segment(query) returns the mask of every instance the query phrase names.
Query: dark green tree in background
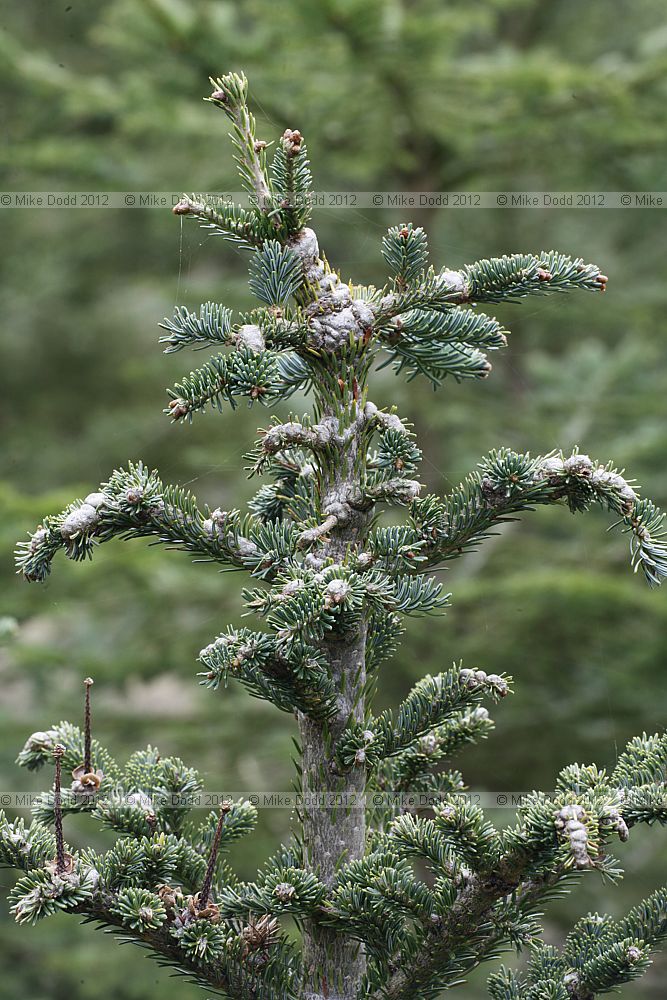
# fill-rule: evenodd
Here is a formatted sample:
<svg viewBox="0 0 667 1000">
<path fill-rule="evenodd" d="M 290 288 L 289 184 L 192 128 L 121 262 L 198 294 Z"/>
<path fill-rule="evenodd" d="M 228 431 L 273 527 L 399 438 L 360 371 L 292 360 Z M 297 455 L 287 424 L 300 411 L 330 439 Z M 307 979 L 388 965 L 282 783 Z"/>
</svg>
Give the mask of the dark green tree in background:
<svg viewBox="0 0 667 1000">
<path fill-rule="evenodd" d="M 589 869 L 615 879 L 620 873 L 606 848 L 641 824 L 666 822 L 667 737 L 660 735 L 632 739 L 611 770 L 571 763 L 558 774 L 554 794 L 531 793 L 517 812 L 516 825 L 500 830 L 465 796 L 462 775 L 449 767 L 456 752 L 488 735 L 492 725 L 482 699 L 498 700 L 510 693 L 510 677 L 462 665 L 420 680 L 396 709 L 376 710 L 381 663 L 394 654 L 406 617 L 437 613 L 449 602 L 432 570 L 479 548 L 493 529 L 537 506 L 608 510 L 630 539 L 632 565 L 653 585 L 667 575 L 662 513 L 617 470 L 571 448 L 538 455 L 496 449 L 448 495 L 425 494 L 415 474 L 422 455 L 409 426 L 392 407 L 379 407 L 368 395 L 377 365 L 433 383 L 485 379 L 492 370 L 486 354 L 508 343 L 502 323 L 476 307 L 575 289 L 603 292 L 608 280 L 596 266 L 551 250 L 492 257 L 458 269 L 431 266 L 425 230 L 410 223 L 390 227 L 380 249 L 392 277 L 381 287 L 344 282 L 322 254 L 309 222 L 310 167 L 301 133 L 288 128 L 272 147 L 257 137 L 244 78 L 232 73 L 215 81 L 210 100 L 230 119 L 240 177 L 249 197 L 247 208 L 196 195 L 184 197 L 174 209 L 249 254 L 249 286 L 259 305 L 238 315 L 214 301 L 193 312 L 182 306 L 163 324 L 167 354 L 188 346 L 220 350 L 171 389 L 167 411 L 177 423 L 241 399 L 271 405 L 299 393 L 313 396 L 312 413 L 271 419 L 247 457 L 250 473 L 270 479 L 249 501 L 248 510 L 199 507 L 190 492 L 166 485 L 140 462 L 115 472 L 98 490 L 46 519 L 19 549 L 19 567 L 28 581 L 45 581 L 58 550 L 80 562 L 111 538 L 151 538 L 203 560 L 242 570 L 262 584 L 243 590 L 244 607 L 264 620 L 264 631 L 230 627 L 200 653 L 202 685 L 214 689 L 236 678 L 251 694 L 294 716 L 298 726 L 298 789 L 304 794 L 296 830 L 251 881 L 241 881 L 222 857 L 223 848 L 252 829 L 257 815 L 248 802 L 226 801 L 199 826 L 188 813 L 187 797 L 201 788 L 201 777 L 178 758 L 146 748 L 121 767 L 91 735 L 88 680 L 84 731 L 66 722 L 31 735 L 18 760 L 32 771 L 55 760 L 55 787 L 41 798 L 33 825 L 3 819 L 0 835 L 3 862 L 25 871 L 10 894 L 16 921 L 29 924 L 64 909 L 120 932 L 198 982 L 230 996 L 338 1000 L 429 997 L 460 984 L 462 977 L 509 946 L 531 948 L 525 972 L 494 971 L 487 986 L 494 1000 L 588 1000 L 641 976 L 667 930 L 667 890 L 659 889 L 620 919 L 590 915 L 576 923 L 561 949 L 542 943 L 539 907 Z M 118 835 L 107 850 L 69 849 L 63 840 L 62 813 L 90 814 Z M 406 796 L 416 791 L 435 797 L 431 814 L 411 810 Z M 282 915 L 295 919 L 302 943 L 287 935 Z M 402 521 L 383 513 L 384 507 L 408 509 Z M 62 788 L 64 769 L 72 771 L 72 790 Z"/>
</svg>

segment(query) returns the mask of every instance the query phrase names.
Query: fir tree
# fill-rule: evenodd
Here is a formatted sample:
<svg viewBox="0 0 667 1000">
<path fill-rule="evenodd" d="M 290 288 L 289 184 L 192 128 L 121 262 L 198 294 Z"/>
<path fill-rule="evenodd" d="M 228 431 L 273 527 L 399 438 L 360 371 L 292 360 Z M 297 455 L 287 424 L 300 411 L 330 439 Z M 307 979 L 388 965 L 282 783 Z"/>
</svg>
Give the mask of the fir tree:
<svg viewBox="0 0 667 1000">
<path fill-rule="evenodd" d="M 462 795 L 463 780 L 450 764 L 464 746 L 487 736 L 493 725 L 485 706 L 510 694 L 510 678 L 462 664 L 421 680 L 394 711 L 372 712 L 380 664 L 395 652 L 404 616 L 437 614 L 449 601 L 431 570 L 479 546 L 495 526 L 539 505 L 558 505 L 576 513 L 602 506 L 629 537 L 632 564 L 653 586 L 667 574 L 661 512 L 621 472 L 578 451 L 532 456 L 504 448 L 487 455 L 459 487 L 446 496 L 423 495 L 417 472 L 421 454 L 407 421 L 369 398 L 369 376 L 379 362 L 432 385 L 489 376 L 488 352 L 506 346 L 507 330 L 478 306 L 565 290 L 605 291 L 607 279 L 596 266 L 554 251 L 512 254 L 453 269 L 431 265 L 425 231 L 408 224 L 390 228 L 380 247 L 391 276 L 383 289 L 345 282 L 322 255 L 310 221 L 311 171 L 302 134 L 288 129 L 273 148 L 256 136 L 244 78 L 231 73 L 214 81 L 210 102 L 227 116 L 248 206 L 185 195 L 173 211 L 203 225 L 249 255 L 249 286 L 259 305 L 238 318 L 220 303 L 208 302 L 195 314 L 182 307 L 163 323 L 165 351 L 210 348 L 217 352 L 170 390 L 166 411 L 176 423 L 244 399 L 265 406 L 303 392 L 313 397 L 311 413 L 268 422 L 248 459 L 250 474 L 267 477 L 246 511 L 201 508 L 189 492 L 166 484 L 140 462 L 115 471 L 99 489 L 44 520 L 17 554 L 24 578 L 42 582 L 60 548 L 74 561 L 92 557 L 98 543 L 142 536 L 249 575 L 256 583 L 242 592 L 247 608 L 261 620 L 260 628 L 227 629 L 201 651 L 201 684 L 215 690 L 233 679 L 295 718 L 299 734 L 299 779 L 304 801 L 292 842 L 281 846 L 250 883 L 240 882 L 223 857 L 228 844 L 252 831 L 257 811 L 248 801 L 226 802 L 198 824 L 189 803 L 202 784 L 195 769 L 148 746 L 121 765 L 92 736 L 91 679 L 85 679 L 84 731 L 65 721 L 30 736 L 17 761 L 32 770 L 54 762 L 54 788 L 41 796 L 31 825 L 1 817 L 1 861 L 23 871 L 10 896 L 15 920 L 27 924 L 64 909 L 116 931 L 207 988 L 233 998 L 413 1000 L 455 987 L 472 968 L 510 946 L 531 948 L 525 972 L 495 971 L 488 982 L 493 1000 L 588 1000 L 642 974 L 667 930 L 667 890 L 660 889 L 620 920 L 590 914 L 575 926 L 561 950 L 540 943 L 539 907 L 587 870 L 617 875 L 609 844 L 627 839 L 635 823 L 666 822 L 667 736 L 643 736 L 631 741 L 611 772 L 574 763 L 557 776 L 553 793 L 528 795 L 511 828 L 498 829 Z M 63 814 L 86 812 L 119 835 L 107 853 L 69 850 L 63 835 Z M 409 797 L 416 790 L 433 795 L 431 811 L 411 809 Z M 297 922 L 301 942 L 286 931 L 283 914 Z M 404 508 L 404 518 L 380 517 L 387 506 Z"/>
</svg>

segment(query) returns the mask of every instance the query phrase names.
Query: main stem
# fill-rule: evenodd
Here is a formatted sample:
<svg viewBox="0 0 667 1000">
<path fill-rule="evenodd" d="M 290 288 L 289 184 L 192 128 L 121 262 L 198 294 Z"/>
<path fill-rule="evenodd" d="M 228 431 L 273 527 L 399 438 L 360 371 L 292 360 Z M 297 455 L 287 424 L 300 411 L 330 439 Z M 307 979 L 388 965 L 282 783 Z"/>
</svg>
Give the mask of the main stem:
<svg viewBox="0 0 667 1000">
<path fill-rule="evenodd" d="M 299 721 L 302 750 L 302 783 L 304 795 L 303 832 L 305 862 L 327 886 L 334 882 L 338 865 L 364 856 L 366 832 L 365 809 L 365 769 L 359 766 L 343 772 L 335 763 L 335 748 L 340 734 L 350 720 L 363 721 L 364 713 L 366 623 L 362 622 L 355 634 L 324 639 L 322 645 L 338 695 L 337 714 L 325 724 L 300 714 Z M 365 957 L 359 944 L 309 919 L 304 925 L 304 1000 L 355 1000 L 365 969 Z M 330 503 L 344 501 L 358 485 L 359 471 L 365 463 L 365 446 L 360 433 L 355 433 L 342 447 L 337 460 L 321 471 L 321 508 L 325 511 Z M 350 546 L 363 539 L 367 521 L 366 514 L 354 512 L 345 524 L 338 524 L 328 532 L 316 554 L 342 562 Z M 330 400 L 321 400 L 322 416 L 339 416 Z M 316 799 L 340 795 L 341 805 L 332 807 Z M 309 804 L 308 795 L 316 800 Z"/>
</svg>

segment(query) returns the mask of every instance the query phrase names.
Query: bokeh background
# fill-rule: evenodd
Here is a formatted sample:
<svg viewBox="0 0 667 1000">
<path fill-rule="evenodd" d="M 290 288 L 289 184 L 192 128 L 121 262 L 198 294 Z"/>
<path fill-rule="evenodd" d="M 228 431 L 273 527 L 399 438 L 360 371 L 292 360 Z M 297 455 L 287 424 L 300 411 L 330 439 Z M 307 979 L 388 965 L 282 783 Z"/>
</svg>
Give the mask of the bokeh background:
<svg viewBox="0 0 667 1000">
<path fill-rule="evenodd" d="M 662 0 L 447 0 L 105 0 L 27 0 L 4 7 L 0 23 L 2 190 L 216 190 L 236 188 L 223 118 L 202 101 L 209 75 L 240 68 L 248 74 L 261 137 L 272 139 L 289 126 L 303 130 L 321 190 L 665 190 L 667 15 Z M 214 505 L 240 505 L 252 490 L 240 472 L 241 457 L 268 414 L 257 409 L 200 416 L 191 427 L 172 427 L 162 412 L 165 388 L 192 363 L 187 355 L 161 356 L 156 325 L 178 302 L 192 307 L 209 297 L 239 308 L 246 304 L 245 261 L 214 237 L 163 210 L 61 210 L 2 209 L 0 410 L 2 462 L 0 468 L 0 784 L 5 792 L 40 786 L 11 764 L 28 733 L 80 712 L 81 678 L 93 674 L 97 733 L 119 757 L 148 742 L 201 767 L 207 787 L 255 790 L 290 788 L 292 721 L 235 688 L 213 694 L 196 686 L 196 652 L 229 622 L 238 622 L 240 577 L 138 544 L 105 546 L 91 566 L 60 561 L 47 585 L 28 587 L 12 574 L 13 541 L 73 497 L 85 495 L 118 464 L 139 456 Z M 439 392 L 380 373 L 373 396 L 378 405 L 395 402 L 414 420 L 425 454 L 422 477 L 432 490 L 447 491 L 494 445 L 542 451 L 579 443 L 584 452 L 627 468 L 649 495 L 667 502 L 667 281 L 664 210 L 464 210 L 430 209 L 412 213 L 412 221 L 427 226 L 435 262 L 452 266 L 502 252 L 556 247 L 598 262 L 611 279 L 607 294 L 538 300 L 496 311 L 514 330 L 510 345 L 485 383 L 444 386 Z M 411 623 L 398 657 L 383 668 L 382 701 L 391 705 L 428 669 L 435 672 L 457 659 L 516 676 L 516 694 L 496 710 L 497 731 L 463 761 L 466 779 L 477 790 L 552 788 L 556 770 L 573 760 L 610 765 L 629 736 L 663 728 L 667 719 L 667 595 L 650 591 L 629 572 L 627 544 L 601 512 L 578 518 L 552 510 L 529 514 L 445 574 L 454 605 L 444 620 Z M 65 916 L 31 930 L 17 927 L 2 913 L 0 1000 L 188 999 L 200 995 L 128 947 L 123 949 Z M 667 833 L 637 831 L 619 853 L 628 878 L 617 888 L 589 876 L 575 895 L 548 908 L 547 936 L 558 941 L 573 920 L 593 907 L 621 913 L 667 877 Z M 382 281 L 379 241 L 386 227 L 405 220 L 403 211 L 318 210 L 314 221 L 330 261 L 358 281 Z M 290 814 L 267 809 L 255 836 L 239 844 L 232 859 L 246 878 L 289 829 Z M 667 964 L 662 958 L 643 982 L 624 989 L 623 997 L 663 998 Z M 103 844 L 103 834 L 86 825 L 66 830 L 73 841 Z M 484 994 L 479 974 L 457 994 L 475 1000 Z"/>
</svg>

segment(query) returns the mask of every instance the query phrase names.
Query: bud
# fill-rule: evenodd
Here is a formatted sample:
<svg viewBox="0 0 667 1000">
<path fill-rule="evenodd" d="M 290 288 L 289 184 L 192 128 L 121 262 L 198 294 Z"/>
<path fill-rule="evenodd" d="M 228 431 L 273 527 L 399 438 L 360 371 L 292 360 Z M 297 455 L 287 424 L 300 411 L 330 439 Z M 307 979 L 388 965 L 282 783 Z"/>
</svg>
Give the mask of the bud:
<svg viewBox="0 0 667 1000">
<path fill-rule="evenodd" d="M 296 892 L 295 886 L 286 882 L 281 882 L 276 885 L 273 891 L 274 894 L 280 902 L 287 903 L 293 898 Z"/>
<path fill-rule="evenodd" d="M 189 405 L 186 400 L 181 398 L 171 399 L 168 405 L 171 415 L 174 420 L 177 420 L 185 416 L 189 413 Z"/>
<path fill-rule="evenodd" d="M 301 133 L 297 130 L 293 130 L 287 129 L 283 134 L 282 139 L 282 143 L 284 151 L 289 157 L 293 157 L 300 153 L 303 140 Z"/>
<path fill-rule="evenodd" d="M 173 214 L 178 215 L 186 215 L 190 213 L 191 209 L 191 205 L 189 200 L 183 197 L 172 209 Z"/>
</svg>

